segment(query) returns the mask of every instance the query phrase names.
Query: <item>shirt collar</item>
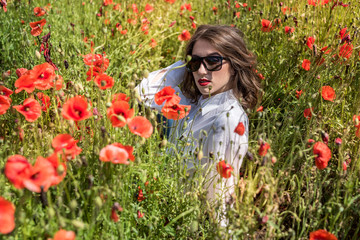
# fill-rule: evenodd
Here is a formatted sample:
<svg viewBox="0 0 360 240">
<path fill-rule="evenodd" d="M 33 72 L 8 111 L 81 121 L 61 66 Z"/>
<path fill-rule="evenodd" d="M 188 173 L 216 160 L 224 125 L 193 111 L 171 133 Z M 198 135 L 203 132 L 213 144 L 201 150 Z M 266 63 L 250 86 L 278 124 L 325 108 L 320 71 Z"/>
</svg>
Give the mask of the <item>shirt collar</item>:
<svg viewBox="0 0 360 240">
<path fill-rule="evenodd" d="M 236 100 L 235 95 L 234 97 L 233 92 L 231 88 L 230 90 L 220 93 L 205 99 L 201 96 L 198 103 L 201 107 L 202 111 L 201 110 L 202 116 L 208 113 L 209 112 L 214 110 L 218 108 L 222 105 L 230 100 Z"/>
</svg>

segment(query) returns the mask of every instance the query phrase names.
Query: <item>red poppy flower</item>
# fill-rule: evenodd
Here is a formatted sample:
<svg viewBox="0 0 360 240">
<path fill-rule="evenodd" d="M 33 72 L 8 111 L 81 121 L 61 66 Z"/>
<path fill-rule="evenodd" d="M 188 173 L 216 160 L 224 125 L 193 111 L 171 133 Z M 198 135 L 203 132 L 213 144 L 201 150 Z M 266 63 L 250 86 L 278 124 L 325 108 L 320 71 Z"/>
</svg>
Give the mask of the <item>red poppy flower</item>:
<svg viewBox="0 0 360 240">
<path fill-rule="evenodd" d="M 48 157 L 47 158 L 47 159 L 52 165 L 54 169 L 54 174 L 51 181 L 51 186 L 57 185 L 64 179 L 66 175 L 66 171 L 67 167 L 66 165 L 58 155 L 55 151 L 53 154 Z"/>
<path fill-rule="evenodd" d="M 32 28 L 31 30 L 31 34 L 34 36 L 39 36 L 41 33 L 43 29 L 43 27 L 46 23 L 46 19 L 42 19 L 42 20 L 35 22 L 33 22 L 29 23 L 31 28 Z"/>
<path fill-rule="evenodd" d="M 273 30 L 273 27 L 270 21 L 265 19 L 262 19 L 261 23 L 262 25 L 261 31 L 265 32 L 269 32 Z"/>
<path fill-rule="evenodd" d="M 218 9 L 215 5 L 212 9 L 215 16 L 217 14 L 218 10 Z"/>
<path fill-rule="evenodd" d="M 127 151 L 129 160 L 133 162 L 135 161 L 135 156 L 133 154 L 133 147 L 129 145 L 123 145 L 120 143 L 113 143 L 112 145 L 116 146 L 117 147 L 125 149 Z"/>
<path fill-rule="evenodd" d="M 13 92 L 13 91 L 9 89 L 2 85 L 0 85 L 0 96 L 2 96 L 9 97 Z"/>
<path fill-rule="evenodd" d="M 14 186 L 16 188 L 20 189 L 24 188 L 24 186 L 23 181 L 29 177 L 32 166 L 31 165 L 26 158 L 20 155 L 15 155 L 8 157 L 7 161 L 5 165 L 5 169 L 4 171 L 5 175 Z"/>
<path fill-rule="evenodd" d="M 339 52 L 339 56 L 343 58 L 349 59 L 353 51 L 353 45 L 351 43 L 347 43 L 347 42 L 345 43 L 340 47 Z"/>
<path fill-rule="evenodd" d="M 16 74 L 18 77 L 19 78 L 23 75 L 29 70 L 25 68 L 19 68 L 16 70 Z"/>
<path fill-rule="evenodd" d="M 4 12 L 7 12 L 7 7 L 6 9 L 7 4 L 6 0 L 1 0 L 0 3 L 1 8 L 2 7 Z"/>
<path fill-rule="evenodd" d="M 49 96 L 42 93 L 43 92 L 39 92 L 38 91 L 37 96 L 42 103 L 41 105 L 42 109 L 43 112 L 47 112 L 47 110 L 50 106 L 51 102 L 50 103 L 50 98 Z"/>
<path fill-rule="evenodd" d="M 112 88 L 114 84 L 114 79 L 111 77 L 105 74 L 100 74 L 95 77 L 94 81 L 98 86 L 100 89 L 104 90 L 110 88 Z"/>
<path fill-rule="evenodd" d="M 263 106 L 259 106 L 261 107 L 257 108 L 256 112 L 262 112 L 263 110 Z"/>
<path fill-rule="evenodd" d="M 311 49 L 309 50 L 313 50 L 313 45 L 315 42 L 315 38 L 311 36 L 307 38 L 306 45 Z"/>
<path fill-rule="evenodd" d="M 170 100 L 173 96 L 175 92 L 175 88 L 174 90 L 171 86 L 167 86 L 155 94 L 155 96 L 154 100 L 157 105 L 161 105 L 164 101 Z M 178 100 L 178 102 L 172 102 L 175 104 L 180 102 L 180 96 Z"/>
<path fill-rule="evenodd" d="M 126 165 L 130 163 L 126 160 L 128 160 L 129 156 L 128 152 L 124 148 L 116 146 L 115 147 L 112 143 L 111 145 L 108 145 L 102 149 L 101 150 L 99 155 L 99 159 L 104 162 L 111 162 L 115 164 L 124 164 Z"/>
<path fill-rule="evenodd" d="M 188 30 L 184 29 L 180 35 L 178 36 L 178 40 L 181 41 L 186 41 L 190 40 L 191 36 L 190 32 Z"/>
<path fill-rule="evenodd" d="M 149 120 L 144 117 L 140 116 L 136 116 L 128 122 L 128 125 L 129 129 L 133 134 L 138 135 L 145 138 L 149 138 L 153 132 L 153 127 Z"/>
<path fill-rule="evenodd" d="M 153 5 L 147 4 L 146 3 L 145 10 L 146 13 L 150 13 L 155 9 L 151 6 Z"/>
<path fill-rule="evenodd" d="M 36 161 L 34 166 L 31 168 L 29 177 L 24 179 L 23 182 L 24 185 L 28 190 L 39 193 L 42 191 L 47 191 L 48 189 L 52 184 L 53 178 L 55 174 L 55 170 L 51 162 L 50 162 L 45 158 L 39 156 Z"/>
<path fill-rule="evenodd" d="M 81 121 L 86 119 L 92 116 L 92 111 L 88 111 L 88 103 L 85 97 L 79 95 L 69 99 L 63 104 L 62 115 L 65 119 L 77 121 Z"/>
<path fill-rule="evenodd" d="M 45 13 L 46 13 L 44 9 L 40 7 L 35 7 L 33 11 L 34 11 L 34 15 L 38 17 L 45 15 Z"/>
<path fill-rule="evenodd" d="M 167 101 L 166 104 L 163 106 L 161 111 L 164 116 L 168 119 L 178 120 L 183 118 L 188 115 L 191 109 L 191 106 L 189 105 L 181 105 L 177 103 L 173 104 L 169 104 Z M 176 96 L 175 94 L 174 96 Z"/>
<path fill-rule="evenodd" d="M 330 86 L 323 86 L 321 89 L 321 93 L 324 100 L 333 101 L 334 101 L 334 100 L 336 96 L 334 89 Z"/>
<path fill-rule="evenodd" d="M 312 114 L 313 108 L 306 108 L 303 113 L 304 117 L 308 120 L 310 120 L 312 116 Z"/>
<path fill-rule="evenodd" d="M 10 107 L 11 103 L 10 102 L 10 98 L 5 96 L 0 95 L 0 115 L 1 115 L 5 114 Z"/>
<path fill-rule="evenodd" d="M 54 86 L 54 80 L 56 76 L 54 67 L 48 63 L 46 62 L 45 63 L 35 66 L 30 72 L 29 70 L 30 75 L 30 78 L 34 79 L 34 83 L 35 87 L 36 88 L 40 90 L 45 90 L 49 89 Z"/>
<path fill-rule="evenodd" d="M 15 227 L 15 208 L 13 204 L 9 201 L 0 196 L 0 233 L 3 234 L 7 234 L 13 231 Z"/>
<path fill-rule="evenodd" d="M 302 68 L 307 71 L 309 71 L 310 70 L 310 66 L 311 62 L 307 59 L 304 59 L 302 63 Z"/>
<path fill-rule="evenodd" d="M 131 97 L 127 97 L 127 95 L 123 93 L 116 93 L 118 94 L 114 94 L 112 98 L 112 103 L 116 102 L 117 101 L 124 101 L 129 102 L 130 98 Z"/>
<path fill-rule="evenodd" d="M 231 165 L 230 164 L 226 164 L 224 159 L 218 163 L 216 169 L 217 167 L 217 172 L 219 173 L 222 178 L 230 178 L 231 176 L 231 172 L 233 172 L 233 169 Z"/>
<path fill-rule="evenodd" d="M 267 153 L 268 149 L 270 149 L 270 145 L 269 144 L 265 142 L 266 143 L 262 143 L 261 142 L 260 147 L 258 152 L 260 156 L 265 156 Z"/>
<path fill-rule="evenodd" d="M 321 169 L 319 170 L 326 168 L 331 157 L 331 151 L 327 145 L 325 143 L 321 142 L 316 142 L 313 147 L 313 153 L 315 156 L 315 163 L 318 169 Z"/>
<path fill-rule="evenodd" d="M 129 104 L 125 101 L 120 101 L 122 100 L 113 102 L 111 107 L 107 109 L 107 116 L 110 120 L 112 123 L 113 127 L 124 127 L 129 120 L 133 117 L 135 110 L 130 108 Z"/>
<path fill-rule="evenodd" d="M 80 140 L 75 140 L 71 135 L 67 134 L 58 134 L 52 141 L 52 147 L 54 148 L 55 152 L 60 154 L 65 153 L 65 155 L 71 155 L 71 156 L 73 159 L 78 155 L 81 153 L 82 149 L 77 146 L 77 142 Z"/>
<path fill-rule="evenodd" d="M 298 91 L 296 89 L 296 98 L 299 99 L 303 92 L 302 90 Z"/>
<path fill-rule="evenodd" d="M 139 210 L 138 209 L 137 214 L 138 219 L 143 218 L 144 217 L 144 213 L 143 213 Z M 166 0 L 164 1 L 168 1 L 170 0 Z M 175 0 L 174 1 L 175 3 Z"/>
<path fill-rule="evenodd" d="M 165 0 L 165 2 L 167 2 L 171 4 L 175 3 L 176 0 Z"/>
<path fill-rule="evenodd" d="M 157 43 L 155 39 L 151 38 L 151 42 L 149 44 L 151 48 L 155 48 L 157 45 Z"/>
<path fill-rule="evenodd" d="M 101 68 L 102 71 L 106 71 L 109 65 L 109 59 L 108 59 L 100 54 L 96 54 L 90 53 L 91 54 L 84 55 L 83 58 L 84 63 L 89 66 L 93 66 Z"/>
<path fill-rule="evenodd" d="M 89 81 L 93 80 L 94 78 L 100 74 L 102 74 L 104 71 L 99 67 L 94 66 L 90 67 L 86 74 L 87 76 L 86 80 Z"/>
<path fill-rule="evenodd" d="M 18 78 L 15 82 L 15 87 L 17 88 L 19 88 L 15 90 L 15 93 L 18 93 L 24 90 L 28 93 L 32 93 L 35 89 L 35 81 L 30 74 L 31 72 L 31 70 L 26 72 Z"/>
<path fill-rule="evenodd" d="M 76 236 L 75 232 L 71 231 L 68 231 L 61 229 L 55 233 L 53 240 L 75 240 Z"/>
<path fill-rule="evenodd" d="M 321 229 L 310 233 L 310 237 L 309 240 L 337 240 L 337 237 L 334 235 L 326 231 L 326 230 Z"/>
<path fill-rule="evenodd" d="M 145 198 L 143 194 L 143 190 L 139 187 L 138 198 L 137 196 L 137 201 L 140 202 L 144 200 L 145 200 Z"/>
<path fill-rule="evenodd" d="M 245 127 L 243 123 L 241 122 L 240 121 L 234 131 L 236 133 L 240 135 L 241 137 L 245 132 Z"/>
<path fill-rule="evenodd" d="M 32 122 L 36 121 L 41 115 L 41 106 L 39 103 L 39 102 L 32 98 L 27 98 L 23 103 L 23 105 L 17 105 L 12 107 L 14 108 L 24 116 L 27 121 Z"/>
<path fill-rule="evenodd" d="M 348 36 L 350 35 L 346 33 L 347 29 L 346 27 L 342 29 L 341 29 L 339 33 L 341 39 L 343 39 Z"/>
<path fill-rule="evenodd" d="M 294 32 L 295 30 L 295 28 L 287 26 L 285 26 L 285 32 L 286 34 L 290 34 Z"/>
</svg>

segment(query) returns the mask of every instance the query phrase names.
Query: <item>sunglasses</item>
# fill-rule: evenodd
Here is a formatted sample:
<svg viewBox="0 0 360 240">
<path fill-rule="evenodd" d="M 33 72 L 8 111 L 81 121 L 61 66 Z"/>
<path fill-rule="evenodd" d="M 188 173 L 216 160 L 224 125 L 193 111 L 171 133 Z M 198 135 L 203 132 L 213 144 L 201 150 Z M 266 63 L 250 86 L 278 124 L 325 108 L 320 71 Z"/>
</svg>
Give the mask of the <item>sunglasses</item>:
<svg viewBox="0 0 360 240">
<path fill-rule="evenodd" d="M 189 72 L 194 72 L 198 70 L 200 67 L 202 62 L 204 66 L 208 71 L 217 71 L 221 70 L 223 60 L 227 60 L 229 59 L 221 56 L 214 55 L 216 56 L 208 56 L 202 57 L 196 56 L 192 56 L 191 60 L 187 63 L 186 68 Z"/>
</svg>

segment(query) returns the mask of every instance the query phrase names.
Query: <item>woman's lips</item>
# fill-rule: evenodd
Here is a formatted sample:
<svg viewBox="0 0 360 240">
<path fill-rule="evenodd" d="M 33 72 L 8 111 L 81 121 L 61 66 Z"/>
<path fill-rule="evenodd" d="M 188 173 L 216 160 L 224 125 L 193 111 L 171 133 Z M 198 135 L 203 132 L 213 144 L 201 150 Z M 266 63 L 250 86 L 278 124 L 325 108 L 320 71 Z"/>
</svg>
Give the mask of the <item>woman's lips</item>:
<svg viewBox="0 0 360 240">
<path fill-rule="evenodd" d="M 199 79 L 198 82 L 200 86 L 205 86 L 209 84 L 210 82 L 211 84 L 211 81 L 206 79 Z"/>
</svg>

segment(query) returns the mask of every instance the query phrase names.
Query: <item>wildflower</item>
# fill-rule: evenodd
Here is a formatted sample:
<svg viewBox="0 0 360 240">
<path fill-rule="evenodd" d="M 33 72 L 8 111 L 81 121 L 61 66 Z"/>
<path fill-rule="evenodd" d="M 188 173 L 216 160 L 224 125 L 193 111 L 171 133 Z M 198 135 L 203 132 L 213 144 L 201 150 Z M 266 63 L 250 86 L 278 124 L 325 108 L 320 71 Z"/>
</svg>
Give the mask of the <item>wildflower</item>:
<svg viewBox="0 0 360 240">
<path fill-rule="evenodd" d="M 299 99 L 303 92 L 302 90 L 298 91 L 296 89 L 296 98 Z"/>
<path fill-rule="evenodd" d="M 39 156 L 36 161 L 34 166 L 30 168 L 30 173 L 28 177 L 23 180 L 23 183 L 26 188 L 31 191 L 39 193 L 42 191 L 46 192 L 48 189 L 52 184 L 53 177 L 55 173 L 55 170 L 51 163 L 45 158 Z"/>
<path fill-rule="evenodd" d="M 231 172 L 233 172 L 233 169 L 231 165 L 230 164 L 226 164 L 224 159 L 218 163 L 216 169 L 217 167 L 217 172 L 219 173 L 222 178 L 230 178 L 231 176 Z"/>
<path fill-rule="evenodd" d="M 310 70 L 310 66 L 311 62 L 307 59 L 304 59 L 302 63 L 302 68 L 307 71 L 309 71 Z"/>
<path fill-rule="evenodd" d="M 215 5 L 212 9 L 215 16 L 217 14 L 218 10 L 218 9 Z"/>
<path fill-rule="evenodd" d="M 118 94 L 114 94 L 112 98 L 112 103 L 114 103 L 114 102 L 122 100 L 123 101 L 129 102 L 130 98 L 131 97 L 127 97 L 127 95 L 123 93 L 116 93 Z"/>
<path fill-rule="evenodd" d="M 153 127 L 149 120 L 144 117 L 140 116 L 136 116 L 128 122 L 128 125 L 129 129 L 133 134 L 138 135 L 145 138 L 149 138 L 153 132 Z"/>
<path fill-rule="evenodd" d="M 336 146 L 337 145 L 341 145 L 342 143 L 342 139 L 340 138 L 336 138 L 335 141 Z"/>
<path fill-rule="evenodd" d="M 263 110 L 263 106 L 259 106 L 261 107 L 257 108 L 256 112 L 262 112 Z"/>
<path fill-rule="evenodd" d="M 41 33 L 43 29 L 43 27 L 46 23 L 46 19 L 42 19 L 42 20 L 35 22 L 33 22 L 29 23 L 31 28 L 32 28 L 31 31 L 31 35 L 35 36 L 39 36 Z"/>
<path fill-rule="evenodd" d="M 287 26 L 285 26 L 285 32 L 286 34 L 290 34 L 294 32 L 295 30 L 295 28 Z"/>
<path fill-rule="evenodd" d="M 15 226 L 15 208 L 13 204 L 9 201 L 0 196 L 0 233 L 2 234 L 6 234 L 10 233 L 14 230 Z"/>
<path fill-rule="evenodd" d="M 32 10 L 34 11 L 34 15 L 38 17 L 45 15 L 45 13 L 46 13 L 44 9 L 40 7 L 36 7 Z"/>
<path fill-rule="evenodd" d="M 245 132 L 245 127 L 243 123 L 241 122 L 240 121 L 234 131 L 236 133 L 240 135 L 241 137 Z"/>
<path fill-rule="evenodd" d="M 311 36 L 307 38 L 306 45 L 311 49 L 309 50 L 313 50 L 313 45 L 315 42 L 315 38 Z"/>
<path fill-rule="evenodd" d="M 346 161 L 343 161 L 342 168 L 343 166 L 343 171 L 346 171 L 348 166 Z"/>
<path fill-rule="evenodd" d="M 306 108 L 303 113 L 304 117 L 308 120 L 310 120 L 312 116 L 313 108 Z"/>
<path fill-rule="evenodd" d="M 144 217 L 144 213 L 141 213 L 139 209 L 137 212 L 137 216 L 139 218 L 137 219 L 142 218 Z M 166 1 L 168 0 L 164 0 Z"/>
<path fill-rule="evenodd" d="M 85 64 L 91 67 L 94 66 L 100 68 L 103 72 L 104 70 L 105 72 L 109 65 L 109 59 L 108 59 L 104 56 L 100 54 L 95 54 L 91 53 L 83 56 L 83 60 Z"/>
<path fill-rule="evenodd" d="M 47 112 L 47 110 L 50 106 L 51 102 L 50 104 L 50 97 L 41 92 L 39 92 L 38 91 L 37 96 L 42 103 L 41 106 L 41 108 L 43 112 Z"/>
<path fill-rule="evenodd" d="M 7 7 L 6 9 L 7 4 L 6 0 L 0 0 L 0 5 L 3 9 L 4 12 L 7 12 Z"/>
<path fill-rule="evenodd" d="M 67 156 L 71 156 L 74 160 L 75 156 L 76 156 L 80 154 L 82 150 L 81 148 L 77 146 L 77 144 L 79 140 L 75 140 L 71 135 L 67 134 L 58 134 L 52 141 L 52 147 L 54 148 L 55 152 L 56 153 L 63 154 L 63 153 Z"/>
<path fill-rule="evenodd" d="M 313 147 L 313 153 L 315 156 L 315 163 L 318 169 L 322 170 L 322 169 L 326 168 L 331 157 L 331 151 L 327 145 L 325 143 L 321 142 L 316 142 Z"/>
<path fill-rule="evenodd" d="M 172 21 L 169 26 L 169 27 L 173 27 L 175 25 L 176 21 Z"/>
<path fill-rule="evenodd" d="M 175 3 L 176 0 L 165 0 L 165 2 L 167 2 L 171 4 Z"/>
<path fill-rule="evenodd" d="M 336 96 L 334 89 L 330 86 L 323 86 L 321 89 L 321 94 L 324 100 L 332 101 L 333 102 Z"/>
<path fill-rule="evenodd" d="M 56 75 L 55 80 L 55 86 L 56 90 L 60 90 L 63 86 L 63 77 L 60 75 Z"/>
<path fill-rule="evenodd" d="M 24 186 L 23 181 L 28 178 L 29 174 L 30 176 L 31 165 L 25 157 L 20 155 L 13 155 L 9 157 L 8 158 L 5 167 L 4 173 L 5 175 L 14 186 L 16 188 L 20 189 L 24 188 Z"/>
<path fill-rule="evenodd" d="M 67 230 L 60 229 L 60 230 L 56 232 L 53 239 L 51 240 L 75 240 L 76 236 L 75 232 L 71 231 L 65 231 Z"/>
<path fill-rule="evenodd" d="M 265 32 L 269 32 L 273 30 L 273 27 L 270 21 L 265 19 L 262 19 L 261 23 L 262 25 L 261 31 Z"/>
<path fill-rule="evenodd" d="M 129 104 L 125 101 L 123 101 L 119 100 L 121 101 L 116 101 L 112 103 L 111 107 L 107 109 L 107 116 L 110 120 L 114 128 L 115 127 L 124 127 L 134 115 L 134 109 L 130 109 L 130 108 Z"/>
<path fill-rule="evenodd" d="M 266 143 L 262 143 L 261 142 L 260 147 L 258 152 L 260 156 L 265 156 L 267 153 L 268 149 L 270 149 L 270 145 L 269 144 L 265 142 Z"/>
<path fill-rule="evenodd" d="M 146 4 L 145 9 L 146 14 L 147 13 L 151 13 L 154 9 L 152 5 L 148 4 Z"/>
<path fill-rule="evenodd" d="M 19 78 L 23 75 L 29 70 L 25 68 L 19 68 L 16 70 L 16 74 Z"/>
<path fill-rule="evenodd" d="M 174 96 L 175 94 L 175 88 L 174 90 L 171 86 L 167 86 L 155 94 L 155 96 L 154 100 L 157 105 L 160 105 L 165 101 L 171 100 Z M 178 103 L 180 102 L 180 97 L 176 96 L 179 98 L 176 98 L 176 97 L 173 99 L 174 103 Z M 178 99 L 179 101 L 177 101 Z"/>
<path fill-rule="evenodd" d="M 24 100 L 23 105 L 17 105 L 12 107 L 14 108 L 25 117 L 26 121 L 33 122 L 37 120 L 41 115 L 41 106 L 35 99 L 31 98 L 28 98 Z"/>
<path fill-rule="evenodd" d="M 177 103 L 172 103 L 170 102 L 172 101 L 168 102 L 163 106 L 161 111 L 164 116 L 168 119 L 178 120 L 183 118 L 188 115 L 191 108 L 191 106 L 189 105 L 181 105 Z"/>
<path fill-rule="evenodd" d="M 53 80 L 54 80 L 56 76 L 54 67 L 48 63 L 46 61 L 45 63 L 36 66 L 30 71 L 29 72 L 30 74 L 30 78 L 32 78 L 34 82 L 35 88 L 39 89 L 40 90 L 46 90 L 51 88 L 54 84 Z"/>
<path fill-rule="evenodd" d="M 347 42 L 345 43 L 340 47 L 339 52 L 339 57 L 340 57 L 348 59 L 350 58 L 353 51 L 353 45 L 351 43 L 347 43 Z"/>
<path fill-rule="evenodd" d="M 107 145 L 106 147 L 102 148 L 99 155 L 99 159 L 104 162 L 111 162 L 115 164 L 123 164 L 127 165 L 130 163 L 127 161 L 129 158 L 129 154 L 127 150 L 125 148 L 118 145 L 110 144 L 112 145 Z"/>
<path fill-rule="evenodd" d="M 94 81 L 98 86 L 101 90 L 106 90 L 104 89 L 112 88 L 114 84 L 114 79 L 111 77 L 105 74 L 100 74 L 95 77 Z"/>
<path fill-rule="evenodd" d="M 18 93 L 24 90 L 28 93 L 32 93 L 35 89 L 34 79 L 32 77 L 31 79 L 30 72 L 32 71 L 27 71 L 27 72 L 20 76 L 15 82 L 15 87 L 19 89 L 17 89 L 16 88 L 15 93 Z"/>
<path fill-rule="evenodd" d="M 151 43 L 149 43 L 150 47 L 155 48 L 157 45 L 157 43 L 155 39 L 151 38 Z"/>
<path fill-rule="evenodd" d="M 145 198 L 143 194 L 143 190 L 139 187 L 139 193 L 138 191 L 137 201 L 140 202 L 144 200 L 145 200 Z"/>
<path fill-rule="evenodd" d="M 58 184 L 65 178 L 66 174 L 66 170 L 67 168 L 65 163 L 59 158 L 57 153 L 55 151 L 53 154 L 46 158 L 52 165 L 54 169 L 54 174 L 52 177 L 51 182 L 51 186 L 57 185 Z"/>
<path fill-rule="evenodd" d="M 92 112 L 87 110 L 88 106 L 88 103 L 85 97 L 79 95 L 74 97 L 67 100 L 63 105 L 62 111 L 62 115 L 65 119 L 69 120 L 80 121 L 84 120 L 92 116 Z"/>
<path fill-rule="evenodd" d="M 104 6 L 111 5 L 113 4 L 113 0 L 103 0 L 103 4 Z"/>
<path fill-rule="evenodd" d="M 326 230 L 321 229 L 310 233 L 310 237 L 309 240 L 322 240 L 320 239 L 329 240 L 337 240 L 337 237 L 334 235 L 326 231 Z"/>
<path fill-rule="evenodd" d="M 94 66 L 93 66 L 91 67 L 90 67 L 86 74 L 87 76 L 86 80 L 89 81 L 90 81 L 95 78 L 99 75 L 103 73 L 105 71 L 102 68 Z"/>
<path fill-rule="evenodd" d="M 356 136 L 360 138 L 360 115 L 358 116 L 354 115 L 353 118 L 354 124 L 357 129 L 356 133 L 355 134 Z"/>
<path fill-rule="evenodd" d="M 191 36 L 190 32 L 188 30 L 184 29 L 180 35 L 178 36 L 178 40 L 181 41 L 186 41 L 190 40 Z"/>
<path fill-rule="evenodd" d="M 6 96 L 0 95 L 0 115 L 1 115 L 5 114 L 10 107 L 11 103 L 10 102 L 10 98 Z"/>
</svg>

